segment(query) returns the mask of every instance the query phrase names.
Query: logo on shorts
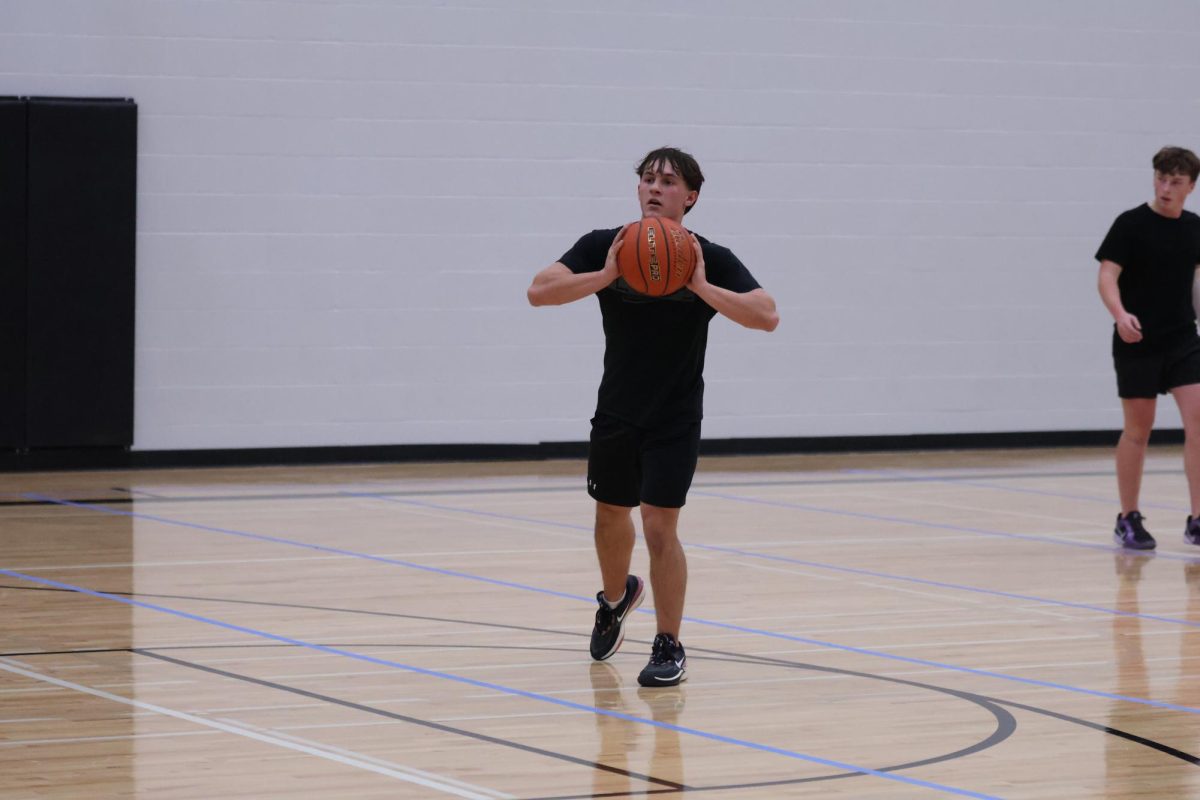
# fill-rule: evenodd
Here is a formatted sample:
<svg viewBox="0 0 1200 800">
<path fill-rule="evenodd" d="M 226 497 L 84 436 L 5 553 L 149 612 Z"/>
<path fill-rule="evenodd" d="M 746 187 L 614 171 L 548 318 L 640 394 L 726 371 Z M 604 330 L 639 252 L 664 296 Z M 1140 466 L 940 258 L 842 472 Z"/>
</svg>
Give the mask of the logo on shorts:
<svg viewBox="0 0 1200 800">
<path fill-rule="evenodd" d="M 587 482 L 589 491 L 594 492 L 598 490 L 598 486 L 597 482 L 589 478 L 588 477 Z"/>
</svg>

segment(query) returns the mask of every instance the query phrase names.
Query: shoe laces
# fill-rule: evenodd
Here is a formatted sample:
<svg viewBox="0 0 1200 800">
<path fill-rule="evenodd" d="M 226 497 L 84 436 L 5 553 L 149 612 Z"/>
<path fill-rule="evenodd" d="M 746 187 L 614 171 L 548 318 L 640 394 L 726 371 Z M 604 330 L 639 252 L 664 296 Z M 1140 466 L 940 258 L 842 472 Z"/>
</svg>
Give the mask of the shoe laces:
<svg viewBox="0 0 1200 800">
<path fill-rule="evenodd" d="M 674 663 L 675 657 L 675 651 L 678 646 L 678 644 L 674 638 L 668 634 L 657 634 L 653 642 L 650 663 L 657 665 Z"/>
<path fill-rule="evenodd" d="M 599 603 L 599 607 L 596 613 L 595 622 L 596 626 L 602 631 L 607 631 L 614 623 L 616 619 L 616 613 L 614 609 L 610 608 L 604 599 L 603 593 L 598 593 L 597 598 Z"/>
<path fill-rule="evenodd" d="M 1144 518 L 1142 514 L 1136 510 L 1123 517 L 1122 521 L 1125 526 L 1133 532 L 1134 539 L 1138 541 L 1144 541 L 1152 538 L 1143 525 Z"/>
</svg>

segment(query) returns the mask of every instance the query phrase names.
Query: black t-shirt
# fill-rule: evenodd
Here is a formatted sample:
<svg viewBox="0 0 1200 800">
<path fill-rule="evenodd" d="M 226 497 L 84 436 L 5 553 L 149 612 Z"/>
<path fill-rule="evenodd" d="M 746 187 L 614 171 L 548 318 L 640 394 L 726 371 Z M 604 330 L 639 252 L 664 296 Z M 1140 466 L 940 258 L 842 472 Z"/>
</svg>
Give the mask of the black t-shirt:
<svg viewBox="0 0 1200 800">
<path fill-rule="evenodd" d="M 634 292 L 619 279 L 596 293 L 601 310 L 605 339 L 604 370 L 598 393 L 597 413 L 610 415 L 644 429 L 671 422 L 698 421 L 702 418 L 703 372 L 709 321 L 718 312 L 686 288 L 664 298 L 652 298 Z M 730 250 L 699 237 L 709 283 L 742 294 L 760 287 L 752 275 Z M 621 228 L 596 230 L 582 236 L 559 261 L 576 274 L 602 270 L 608 250 Z"/>
<path fill-rule="evenodd" d="M 1144 338 L 1140 343 L 1126 344 L 1114 331 L 1113 354 L 1129 354 L 1166 346 L 1195 333 L 1196 314 L 1193 306 L 1192 289 L 1196 269 L 1200 264 L 1200 216 L 1185 210 L 1177 220 L 1162 216 L 1145 203 L 1121 214 L 1117 217 L 1096 254 L 1095 259 L 1112 261 L 1123 268 L 1117 282 L 1122 303 L 1126 310 L 1138 318 Z"/>
</svg>

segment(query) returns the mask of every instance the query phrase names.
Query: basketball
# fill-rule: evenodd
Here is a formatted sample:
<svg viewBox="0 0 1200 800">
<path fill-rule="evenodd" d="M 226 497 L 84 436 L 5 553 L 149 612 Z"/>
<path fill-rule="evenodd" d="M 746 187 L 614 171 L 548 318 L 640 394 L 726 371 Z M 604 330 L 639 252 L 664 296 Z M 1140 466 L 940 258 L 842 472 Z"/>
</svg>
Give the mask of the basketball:
<svg viewBox="0 0 1200 800">
<path fill-rule="evenodd" d="M 633 291 L 653 297 L 660 297 L 672 294 L 685 287 L 692 275 L 695 265 L 695 256 L 690 233 L 679 224 L 670 219 L 651 216 L 627 225 L 623 232 L 624 239 L 617 253 L 617 262 L 620 275 Z"/>
</svg>

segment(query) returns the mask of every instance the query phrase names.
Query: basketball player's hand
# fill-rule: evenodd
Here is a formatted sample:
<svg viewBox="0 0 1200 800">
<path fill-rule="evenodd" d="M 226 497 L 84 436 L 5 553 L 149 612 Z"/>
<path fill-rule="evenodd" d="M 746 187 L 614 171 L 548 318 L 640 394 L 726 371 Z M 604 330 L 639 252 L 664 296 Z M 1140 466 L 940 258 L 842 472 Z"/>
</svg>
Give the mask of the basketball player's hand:
<svg viewBox="0 0 1200 800">
<path fill-rule="evenodd" d="M 1118 334 L 1123 341 L 1130 344 L 1140 342 L 1143 337 L 1140 322 L 1136 316 L 1128 313 L 1124 313 L 1115 319 Z"/>
<path fill-rule="evenodd" d="M 690 234 L 694 251 L 695 265 L 692 275 L 687 284 L 687 288 L 698 294 L 697 288 L 707 284 L 707 279 L 704 260 L 701 246 L 695 234 Z"/>
<path fill-rule="evenodd" d="M 620 231 L 619 231 L 608 251 L 606 257 L 601 273 L 606 275 L 610 282 L 616 280 L 620 274 L 617 262 L 617 254 L 620 249 L 629 226 L 628 225 Z"/>
</svg>

